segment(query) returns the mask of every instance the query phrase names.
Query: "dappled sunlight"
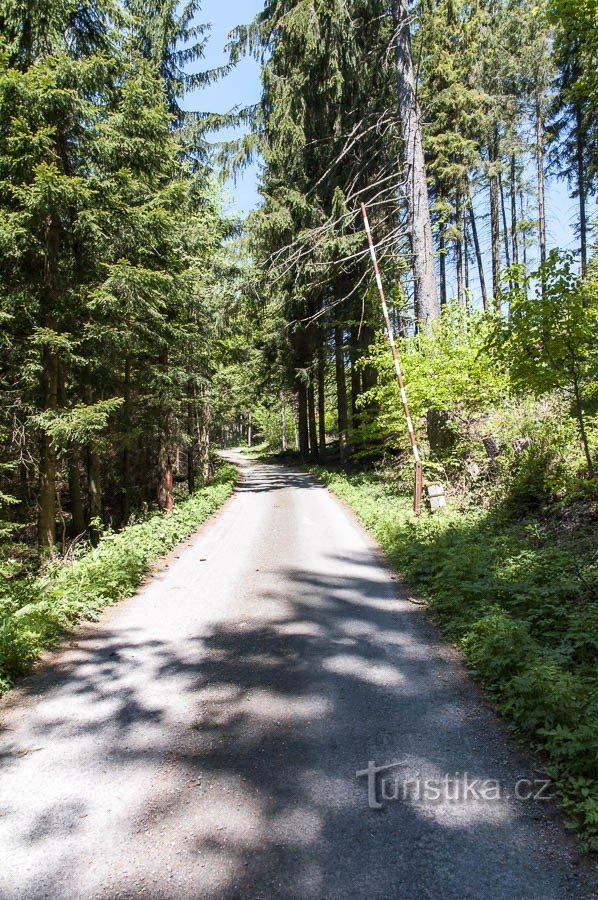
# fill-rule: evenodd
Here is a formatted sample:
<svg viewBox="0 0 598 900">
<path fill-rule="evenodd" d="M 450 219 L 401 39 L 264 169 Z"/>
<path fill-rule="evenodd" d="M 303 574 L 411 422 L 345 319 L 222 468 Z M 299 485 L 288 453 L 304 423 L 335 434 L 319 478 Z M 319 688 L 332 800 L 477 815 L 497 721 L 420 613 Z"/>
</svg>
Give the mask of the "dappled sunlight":
<svg viewBox="0 0 598 900">
<path fill-rule="evenodd" d="M 335 655 L 323 661 L 323 668 L 327 671 L 340 675 L 353 676 L 369 684 L 378 685 L 382 687 L 392 687 L 404 683 L 405 679 L 393 666 L 381 664 L 367 664 L 365 660 L 345 655 Z"/>
<path fill-rule="evenodd" d="M 517 861 L 517 848 L 531 846 L 527 808 L 504 797 L 489 801 L 466 798 L 422 802 L 412 794 L 382 799 L 382 772 L 375 788 L 383 809 L 369 807 L 367 778 L 356 776 L 370 764 L 390 767 L 402 784 L 427 778 L 437 780 L 466 772 L 473 779 L 496 779 L 511 792 L 513 778 L 530 772 L 528 760 L 518 758 L 489 709 L 469 683 L 452 649 L 440 640 L 420 609 L 408 603 L 384 565 L 369 555 L 353 522 L 346 525 L 350 553 L 300 546 L 296 561 L 285 544 L 267 560 L 272 538 L 267 528 L 245 547 L 250 588 L 233 598 L 219 621 L 214 619 L 213 600 L 201 606 L 194 581 L 180 590 L 196 550 L 191 547 L 171 571 L 178 605 L 149 587 L 121 616 L 77 639 L 77 645 L 20 685 L 21 699 L 40 697 L 21 732 L 5 732 L 3 747 L 13 790 L 27 790 L 28 802 L 4 806 L 0 832 L 9 852 L 27 847 L 34 867 L 44 872 L 57 897 L 67 896 L 68 872 L 76 865 L 80 889 L 97 892 L 94 834 L 106 834 L 102 855 L 116 860 L 123 844 L 129 848 L 127 871 L 103 869 L 101 898 L 111 897 L 137 882 L 166 897 L 214 896 L 228 900 L 250 896 L 392 896 L 411 870 L 413 852 L 426 848 L 418 860 L 419 879 L 436 896 L 458 896 L 461 875 L 455 870 L 441 876 L 442 862 L 455 852 L 464 871 L 482 871 L 491 896 L 500 896 L 497 875 L 506 855 L 521 878 L 538 867 L 535 854 Z M 168 610 L 168 629 L 144 631 L 150 605 Z M 306 485 L 306 495 L 322 497 L 323 510 L 336 509 L 329 496 Z M 241 510 L 232 507 L 231 528 L 245 529 Z M 210 557 L 220 529 L 202 543 Z M 285 472 L 275 470 L 283 491 Z"/>
</svg>

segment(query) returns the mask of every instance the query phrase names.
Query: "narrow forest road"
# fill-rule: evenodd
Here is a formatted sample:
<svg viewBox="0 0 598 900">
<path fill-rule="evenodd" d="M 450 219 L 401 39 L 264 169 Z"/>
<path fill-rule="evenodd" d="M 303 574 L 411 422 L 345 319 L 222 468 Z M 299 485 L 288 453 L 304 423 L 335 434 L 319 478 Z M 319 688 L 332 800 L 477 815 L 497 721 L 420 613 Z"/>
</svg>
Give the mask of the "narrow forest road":
<svg viewBox="0 0 598 900">
<path fill-rule="evenodd" d="M 451 649 L 439 640 L 422 610 L 408 601 L 370 539 L 336 500 L 305 475 L 273 466 L 243 462 L 244 477 L 233 499 L 133 598 L 114 608 L 0 704 L 0 897 L 5 898 L 342 898 L 501 898 L 545 900 L 592 896 L 587 866 L 579 861 L 546 803 L 509 799 L 519 778 L 533 778 L 529 761 L 519 755 Z M 427 778 L 432 785 L 466 773 L 469 780 L 498 779 L 503 799 L 416 800 L 416 784 Z M 382 809 L 369 809 L 367 778 L 355 776 L 371 762 L 401 765 L 382 774 L 412 783 L 411 799 L 382 801 Z"/>
</svg>

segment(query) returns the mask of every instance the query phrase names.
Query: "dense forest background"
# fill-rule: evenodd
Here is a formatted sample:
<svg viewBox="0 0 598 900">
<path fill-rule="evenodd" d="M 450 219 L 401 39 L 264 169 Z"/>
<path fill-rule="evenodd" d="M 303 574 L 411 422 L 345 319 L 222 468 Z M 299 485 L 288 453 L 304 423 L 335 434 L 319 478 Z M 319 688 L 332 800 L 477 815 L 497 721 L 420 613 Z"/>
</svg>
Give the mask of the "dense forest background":
<svg viewBox="0 0 598 900">
<path fill-rule="evenodd" d="M 532 441 L 535 453 L 555 456 L 541 488 L 558 493 L 565 477 L 593 476 L 595 389 L 592 370 L 595 285 L 591 217 L 597 177 L 596 2 L 427 2 L 268 2 L 256 20 L 231 34 L 230 65 L 252 53 L 262 62 L 263 99 L 256 107 L 222 117 L 182 111 L 183 96 L 227 71 L 200 73 L 205 34 L 198 4 L 109 2 L 3 3 L 0 114 L 2 385 L 0 424 L 2 517 L 24 542 L 50 548 L 86 534 L 94 541 L 106 523 L 116 528 L 154 504 L 170 509 L 176 484 L 186 480 L 190 491 L 210 475 L 210 445 L 262 437 L 274 448 L 295 447 L 304 459 L 399 456 L 407 446 L 358 206 L 367 202 L 397 334 L 401 339 L 415 419 L 426 422 L 430 473 L 440 466 L 451 483 L 496 468 L 498 451 Z M 243 226 L 224 216 L 216 180 L 255 158 L 261 159 L 262 204 Z M 546 178 L 563 178 L 578 203 L 578 253 L 566 253 L 546 245 Z M 215 152 L 208 133 L 225 121 L 250 123 L 250 135 Z M 485 253 L 479 238 L 485 206 L 489 208 L 490 252 Z M 463 466 L 475 442 L 486 454 Z"/>
</svg>

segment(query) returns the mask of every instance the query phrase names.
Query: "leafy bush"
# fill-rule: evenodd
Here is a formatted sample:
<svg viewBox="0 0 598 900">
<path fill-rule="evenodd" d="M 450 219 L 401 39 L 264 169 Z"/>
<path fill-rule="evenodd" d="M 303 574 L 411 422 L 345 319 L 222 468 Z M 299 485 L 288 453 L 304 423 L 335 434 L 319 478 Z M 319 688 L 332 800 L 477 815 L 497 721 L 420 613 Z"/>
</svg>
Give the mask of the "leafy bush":
<svg viewBox="0 0 598 900">
<path fill-rule="evenodd" d="M 528 277 L 521 270 L 516 280 L 519 284 L 505 295 L 509 308 L 509 318 L 497 317 L 490 334 L 489 349 L 493 349 L 496 362 L 508 367 L 509 377 L 514 389 L 524 394 L 532 393 L 539 397 L 558 391 L 569 400 L 571 414 L 575 417 L 584 451 L 588 473 L 594 475 L 594 466 L 588 432 L 589 420 L 598 400 L 598 352 L 595 337 L 598 320 L 598 267 L 593 263 L 586 278 L 582 280 L 577 273 L 574 254 L 553 250 L 540 270 Z"/>
<path fill-rule="evenodd" d="M 444 632 L 461 649 L 470 668 L 495 699 L 500 711 L 511 720 L 517 732 L 539 751 L 559 789 L 564 809 L 573 816 L 587 845 L 598 849 L 598 681 L 594 667 L 598 652 L 598 592 L 593 526 L 587 520 L 567 529 L 539 520 L 524 523 L 512 521 L 502 510 L 447 510 L 445 515 L 413 517 L 410 498 L 400 495 L 390 482 L 373 474 L 349 474 L 315 467 L 314 472 L 337 494 L 353 507 L 367 528 L 374 534 L 397 569 L 425 594 Z"/>
<path fill-rule="evenodd" d="M 63 632 L 81 619 L 94 619 L 105 606 L 115 603 L 131 595 L 139 584 L 150 563 L 192 533 L 231 493 L 236 479 L 236 469 L 232 466 L 224 466 L 219 469 L 213 482 L 167 513 L 158 513 L 117 533 L 107 533 L 101 539 L 98 546 L 70 564 L 54 564 L 41 578 L 10 578 L 6 568 L 0 584 L 0 692 L 8 688 L 12 678 L 27 671 L 43 651 L 56 644 Z"/>
<path fill-rule="evenodd" d="M 444 308 L 440 318 L 430 330 L 399 341 L 399 350 L 412 416 L 416 419 L 425 416 L 430 408 L 459 410 L 464 417 L 473 412 L 477 416 L 490 409 L 508 394 L 505 369 L 492 360 L 486 350 L 490 337 L 491 318 L 476 312 L 467 313 L 454 301 Z M 409 443 L 392 359 L 386 342 L 380 337 L 372 355 L 362 363 L 373 367 L 378 373 L 378 384 L 359 398 L 360 406 L 374 409 L 375 413 L 367 431 L 361 435 L 362 440 L 376 440 L 389 435 L 397 435 L 388 443 L 399 448 L 407 448 Z"/>
</svg>

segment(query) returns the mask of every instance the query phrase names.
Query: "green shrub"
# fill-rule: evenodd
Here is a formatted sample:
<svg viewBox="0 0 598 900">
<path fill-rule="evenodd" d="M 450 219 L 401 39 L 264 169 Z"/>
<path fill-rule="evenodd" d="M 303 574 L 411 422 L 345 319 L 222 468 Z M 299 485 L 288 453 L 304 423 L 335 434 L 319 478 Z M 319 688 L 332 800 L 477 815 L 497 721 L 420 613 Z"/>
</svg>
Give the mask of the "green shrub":
<svg viewBox="0 0 598 900">
<path fill-rule="evenodd" d="M 501 510 L 448 508 L 444 514 L 413 518 L 410 498 L 400 495 L 389 481 L 374 474 L 350 474 L 317 468 L 313 470 L 331 490 L 352 506 L 364 524 L 379 541 L 392 563 L 427 599 L 445 634 L 462 650 L 469 668 L 494 698 L 500 711 L 537 752 L 559 789 L 564 810 L 575 819 L 586 845 L 598 849 L 598 797 L 596 792 L 598 733 L 598 696 L 595 663 L 598 651 L 598 613 L 594 538 L 591 522 L 562 530 L 541 521 L 514 522 Z"/>
<path fill-rule="evenodd" d="M 115 603 L 131 595 L 137 587 L 151 562 L 191 534 L 199 524 L 218 508 L 231 493 L 236 479 L 236 469 L 232 466 L 223 466 L 218 471 L 212 483 L 199 491 L 167 513 L 157 513 L 116 533 L 106 533 L 96 547 L 70 564 L 54 564 L 41 578 L 5 578 L 0 584 L 0 692 L 8 687 L 12 678 L 29 670 L 41 653 L 57 643 L 64 631 L 82 619 L 94 619 L 105 606 Z"/>
</svg>

